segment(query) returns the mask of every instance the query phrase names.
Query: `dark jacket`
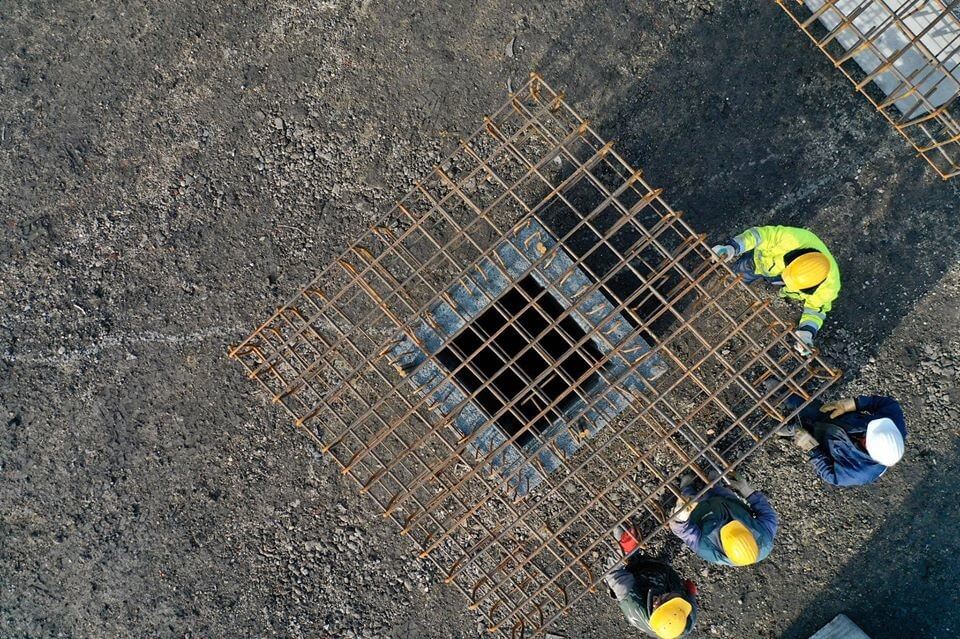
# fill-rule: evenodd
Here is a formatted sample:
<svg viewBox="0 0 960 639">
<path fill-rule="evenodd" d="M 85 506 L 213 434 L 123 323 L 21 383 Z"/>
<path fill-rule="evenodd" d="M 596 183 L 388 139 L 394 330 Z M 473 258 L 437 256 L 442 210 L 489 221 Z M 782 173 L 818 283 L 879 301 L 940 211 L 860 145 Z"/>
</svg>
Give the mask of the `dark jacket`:
<svg viewBox="0 0 960 639">
<path fill-rule="evenodd" d="M 683 636 L 690 632 L 695 623 L 697 614 L 697 605 L 692 584 L 688 586 L 669 565 L 652 559 L 641 558 L 631 560 L 625 569 L 633 578 L 633 586 L 622 598 L 618 598 L 618 604 L 629 624 L 650 636 L 657 637 L 649 623 L 650 618 L 653 613 L 655 600 L 664 595 L 674 594 L 688 601 L 692 607 Z"/>
<path fill-rule="evenodd" d="M 685 522 L 671 520 L 669 525 L 672 531 L 676 535 L 699 556 L 709 562 L 729 566 L 733 565 L 724 553 L 720 539 L 720 529 L 726 524 L 736 519 L 745 525 L 753 534 L 758 544 L 759 551 L 758 562 L 770 554 L 778 525 L 778 518 L 766 497 L 759 490 L 752 493 L 745 502 L 731 490 L 723 486 L 714 486 L 704 496 Z M 684 494 L 691 498 L 696 492 L 689 488 Z"/>
<path fill-rule="evenodd" d="M 810 453 L 810 459 L 818 475 L 827 483 L 838 486 L 854 486 L 872 483 L 886 471 L 887 467 L 872 459 L 861 445 L 855 440 L 864 438 L 869 421 L 880 418 L 889 418 L 895 423 L 905 442 L 907 434 L 903 412 L 898 402 L 890 397 L 880 396 L 862 396 L 855 398 L 857 410 L 832 419 L 819 411 L 821 404 L 811 405 L 800 414 L 801 423 L 821 444 Z"/>
</svg>

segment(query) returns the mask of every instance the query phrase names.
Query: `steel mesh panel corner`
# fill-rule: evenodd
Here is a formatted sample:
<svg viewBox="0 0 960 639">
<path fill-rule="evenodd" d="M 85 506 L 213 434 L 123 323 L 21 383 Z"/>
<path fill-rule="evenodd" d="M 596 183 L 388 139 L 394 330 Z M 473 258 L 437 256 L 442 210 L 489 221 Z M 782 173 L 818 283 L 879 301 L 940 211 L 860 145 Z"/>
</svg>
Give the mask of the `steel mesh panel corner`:
<svg viewBox="0 0 960 639">
<path fill-rule="evenodd" d="M 960 118 L 957 111 L 960 92 L 960 3 L 956 0 L 775 0 L 814 43 L 916 150 L 942 178 L 947 179 L 960 174 Z"/>
</svg>

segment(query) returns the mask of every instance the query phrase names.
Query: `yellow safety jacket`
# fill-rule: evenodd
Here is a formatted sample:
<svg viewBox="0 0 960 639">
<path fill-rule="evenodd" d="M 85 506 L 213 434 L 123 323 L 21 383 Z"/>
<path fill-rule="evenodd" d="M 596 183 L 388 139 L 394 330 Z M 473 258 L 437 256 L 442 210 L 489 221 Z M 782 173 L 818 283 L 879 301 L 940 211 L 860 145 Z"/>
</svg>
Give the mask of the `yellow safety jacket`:
<svg viewBox="0 0 960 639">
<path fill-rule="evenodd" d="M 837 263 L 823 242 L 814 233 L 801 228 L 782 226 L 751 227 L 733 239 L 740 252 L 753 251 L 755 273 L 765 277 L 779 277 L 785 269 L 785 258 L 790 252 L 803 249 L 813 249 L 825 255 L 830 262 L 830 270 L 826 279 L 811 292 L 807 293 L 790 289 L 784 286 L 779 294 L 783 297 L 802 301 L 805 305 L 797 328 L 805 328 L 815 333 L 821 328 L 826 315 L 830 310 L 841 289 L 840 273 Z"/>
</svg>

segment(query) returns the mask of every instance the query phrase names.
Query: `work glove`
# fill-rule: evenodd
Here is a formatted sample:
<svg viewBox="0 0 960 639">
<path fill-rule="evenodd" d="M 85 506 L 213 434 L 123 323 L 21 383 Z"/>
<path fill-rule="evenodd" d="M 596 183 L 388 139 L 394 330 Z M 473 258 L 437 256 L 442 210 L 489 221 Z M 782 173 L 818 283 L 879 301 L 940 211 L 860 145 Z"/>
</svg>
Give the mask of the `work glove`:
<svg viewBox="0 0 960 639">
<path fill-rule="evenodd" d="M 738 251 L 736 247 L 732 245 L 716 245 L 711 248 L 712 252 L 724 262 L 729 262 L 736 258 L 738 254 Z"/>
<path fill-rule="evenodd" d="M 677 522 L 686 522 L 695 508 L 697 507 L 698 503 L 693 501 L 685 505 L 685 497 L 680 497 L 671 515 L 671 519 Z M 684 490 L 695 482 L 696 476 L 692 473 L 688 472 L 681 476 L 679 485 L 682 496 Z"/>
<path fill-rule="evenodd" d="M 800 429 L 794 436 L 793 440 L 795 445 L 805 452 L 809 452 L 818 446 L 819 442 L 808 432 L 806 430 Z"/>
<path fill-rule="evenodd" d="M 806 329 L 799 329 L 794 331 L 794 334 L 799 341 L 795 344 L 795 348 L 800 355 L 805 357 L 812 354 L 814 333 Z"/>
<path fill-rule="evenodd" d="M 685 579 L 683 583 L 686 591 L 689 595 L 694 596 L 698 595 L 698 590 L 697 586 L 695 582 L 689 579 Z"/>
<path fill-rule="evenodd" d="M 830 402 L 824 403 L 820 409 L 820 413 L 829 413 L 829 418 L 834 419 L 844 414 L 856 411 L 856 399 L 848 398 Z"/>
<path fill-rule="evenodd" d="M 682 523 L 688 521 L 692 513 L 699 504 L 695 501 L 691 501 L 685 505 L 684 498 L 679 499 L 675 508 L 671 516 L 671 520 Z"/>
<path fill-rule="evenodd" d="M 755 489 L 743 478 L 736 474 L 728 475 L 730 487 L 741 496 L 746 499 L 755 492 Z"/>
</svg>

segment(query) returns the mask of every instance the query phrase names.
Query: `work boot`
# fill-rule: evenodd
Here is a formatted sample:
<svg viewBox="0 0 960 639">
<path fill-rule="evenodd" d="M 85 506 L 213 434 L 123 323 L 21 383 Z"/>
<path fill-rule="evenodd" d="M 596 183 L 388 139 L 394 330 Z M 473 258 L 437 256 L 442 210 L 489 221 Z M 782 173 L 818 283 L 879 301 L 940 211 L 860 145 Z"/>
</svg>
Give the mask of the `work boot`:
<svg viewBox="0 0 960 639">
<path fill-rule="evenodd" d="M 801 429 L 798 431 L 793 439 L 794 444 L 804 452 L 808 453 L 819 445 L 818 440 L 805 430 Z"/>
<path fill-rule="evenodd" d="M 782 402 L 784 407 L 790 412 L 800 406 L 803 402 L 798 396 L 790 392 L 788 389 L 782 388 L 770 397 L 770 402 L 777 404 Z M 761 386 L 761 390 L 765 393 L 773 391 L 781 382 L 780 377 L 771 377 L 764 381 Z"/>
</svg>

